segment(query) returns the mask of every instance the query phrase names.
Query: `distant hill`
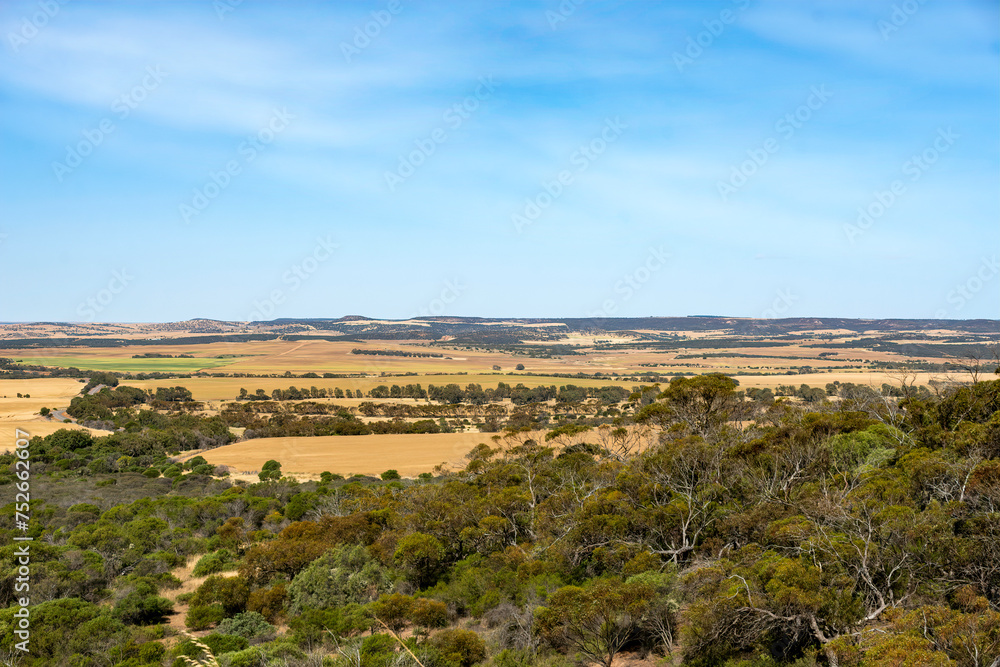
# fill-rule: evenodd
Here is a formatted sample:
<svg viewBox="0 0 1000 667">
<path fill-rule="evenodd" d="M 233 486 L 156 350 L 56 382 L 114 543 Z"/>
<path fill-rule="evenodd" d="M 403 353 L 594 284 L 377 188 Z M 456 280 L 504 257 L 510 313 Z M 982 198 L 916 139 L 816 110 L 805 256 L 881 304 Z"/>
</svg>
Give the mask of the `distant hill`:
<svg viewBox="0 0 1000 667">
<path fill-rule="evenodd" d="M 241 322 L 200 318 L 170 323 L 86 323 L 56 322 L 0 324 L 0 349 L 65 346 L 70 347 L 110 347 L 128 345 L 200 344 L 214 342 L 241 342 L 282 338 L 293 340 L 316 338 L 351 341 L 372 340 L 447 340 L 456 344 L 491 345 L 531 342 L 555 343 L 573 334 L 618 334 L 641 340 L 663 340 L 663 335 L 699 333 L 746 338 L 800 336 L 806 332 L 863 334 L 869 336 L 926 340 L 930 332 L 943 331 L 952 336 L 968 336 L 979 342 L 984 338 L 1000 336 L 1000 320 L 801 318 L 765 319 L 706 316 L 626 318 L 534 318 L 420 317 L 403 320 L 388 320 L 352 315 L 338 318 L 282 318 L 269 321 Z"/>
</svg>

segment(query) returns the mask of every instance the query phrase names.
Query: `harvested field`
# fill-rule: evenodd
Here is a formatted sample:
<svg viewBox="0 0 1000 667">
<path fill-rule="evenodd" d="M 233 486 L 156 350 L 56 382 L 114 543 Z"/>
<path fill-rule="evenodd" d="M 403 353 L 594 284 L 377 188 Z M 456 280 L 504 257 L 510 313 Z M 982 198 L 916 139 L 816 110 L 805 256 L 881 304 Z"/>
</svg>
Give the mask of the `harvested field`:
<svg viewBox="0 0 1000 667">
<path fill-rule="evenodd" d="M 740 383 L 740 387 L 774 388 L 780 385 L 792 385 L 797 387 L 802 384 L 823 388 L 828 383 L 838 381 L 842 383 L 848 382 L 879 387 L 884 383 L 899 387 L 899 375 L 878 371 L 834 371 L 830 372 L 786 375 L 748 376 L 735 376 Z M 922 372 L 908 374 L 908 382 L 915 377 L 915 385 L 929 385 L 931 381 L 949 383 L 969 381 L 969 375 Z"/>
<path fill-rule="evenodd" d="M 300 473 L 315 475 L 327 471 L 344 475 L 355 474 L 377 475 L 389 469 L 396 469 L 403 477 L 414 477 L 443 463 L 448 467 L 464 466 L 464 456 L 480 443 L 490 443 L 490 433 L 447 433 L 443 434 L 405 434 L 350 436 L 330 436 L 305 438 L 289 437 L 253 439 L 206 451 L 200 453 L 211 464 L 229 466 L 234 473 L 258 472 L 267 460 L 274 459 L 282 463 L 282 473 Z"/>
<path fill-rule="evenodd" d="M 26 379 L 0 380 L 0 432 L 4 440 L 0 440 L 0 450 L 6 449 L 14 440 L 14 429 L 21 429 L 35 436 L 46 436 L 62 428 L 80 429 L 84 427 L 73 424 L 67 424 L 55 419 L 42 417 L 38 413 L 43 406 L 52 409 L 63 409 L 68 406 L 72 398 L 78 394 L 83 385 L 79 380 L 71 378 L 39 378 Z M 30 396 L 30 398 L 17 398 L 18 393 Z M 94 430 L 94 434 L 106 434 L 107 432 Z"/>
</svg>

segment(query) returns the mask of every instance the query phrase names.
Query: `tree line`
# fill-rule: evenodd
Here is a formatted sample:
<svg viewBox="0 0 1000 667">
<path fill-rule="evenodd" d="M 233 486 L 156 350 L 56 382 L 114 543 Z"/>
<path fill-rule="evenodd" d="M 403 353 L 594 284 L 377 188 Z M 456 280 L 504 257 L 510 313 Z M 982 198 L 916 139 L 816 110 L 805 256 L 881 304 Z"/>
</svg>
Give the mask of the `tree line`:
<svg viewBox="0 0 1000 667">
<path fill-rule="evenodd" d="M 404 357 L 423 357 L 440 358 L 445 356 L 440 353 L 422 352 L 399 350 L 377 349 L 373 349 L 353 348 L 350 354 L 361 355 L 389 356 Z"/>
<path fill-rule="evenodd" d="M 570 384 L 557 387 L 553 385 L 530 388 L 521 383 L 512 386 L 504 382 L 498 382 L 496 388 L 483 388 L 479 383 L 470 383 L 463 387 L 455 382 L 444 385 L 430 385 L 425 389 L 419 384 L 406 384 L 378 385 L 367 391 L 360 389 L 322 388 L 318 387 L 302 388 L 274 389 L 269 393 L 261 388 L 252 393 L 244 388 L 240 389 L 237 400 L 250 401 L 286 401 L 322 398 L 370 398 L 375 399 L 398 398 L 426 399 L 440 403 L 453 404 L 467 403 L 475 405 L 497 402 L 509 399 L 516 405 L 546 402 L 553 399 L 560 403 L 578 403 L 593 397 L 603 404 L 614 404 L 625 400 L 632 392 L 619 385 L 607 385 L 599 387 L 583 387 Z"/>
</svg>

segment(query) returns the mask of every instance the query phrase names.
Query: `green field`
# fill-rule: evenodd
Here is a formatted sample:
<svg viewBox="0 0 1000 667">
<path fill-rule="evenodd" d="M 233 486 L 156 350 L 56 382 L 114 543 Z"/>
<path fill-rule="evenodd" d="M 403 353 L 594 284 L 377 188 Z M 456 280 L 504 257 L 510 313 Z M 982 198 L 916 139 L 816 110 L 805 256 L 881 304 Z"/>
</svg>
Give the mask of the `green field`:
<svg viewBox="0 0 1000 667">
<path fill-rule="evenodd" d="M 176 372 L 181 373 L 207 369 L 221 368 L 240 360 L 240 358 L 217 359 L 213 358 L 141 358 L 119 357 L 72 357 L 68 356 L 46 357 L 37 357 L 19 356 L 14 361 L 25 364 L 66 368 L 73 367 L 85 370 L 94 370 L 128 372 Z"/>
</svg>

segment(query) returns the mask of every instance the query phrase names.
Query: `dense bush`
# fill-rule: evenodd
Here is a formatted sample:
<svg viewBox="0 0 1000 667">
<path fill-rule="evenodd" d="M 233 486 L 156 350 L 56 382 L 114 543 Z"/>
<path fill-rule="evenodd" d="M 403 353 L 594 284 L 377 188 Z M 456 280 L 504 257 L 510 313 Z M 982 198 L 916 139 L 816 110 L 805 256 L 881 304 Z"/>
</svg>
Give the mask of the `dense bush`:
<svg viewBox="0 0 1000 667">
<path fill-rule="evenodd" d="M 235 569 L 238 562 L 236 556 L 228 549 L 224 548 L 217 551 L 205 555 L 198 561 L 193 570 L 193 576 L 205 576 Z"/>
<path fill-rule="evenodd" d="M 32 651 L 24 665 L 142 665 L 163 663 L 164 615 L 171 611 L 162 591 L 180 585 L 170 572 L 200 553 L 195 576 L 209 576 L 195 592 L 180 596 L 190 628 L 217 630 L 205 639 L 224 665 L 294 664 L 395 665 L 412 659 L 390 630 L 428 667 L 567 665 L 576 660 L 609 664 L 627 650 L 688 665 L 766 665 L 993 664 L 1000 654 L 1000 381 L 926 392 L 865 390 L 842 385 L 815 403 L 740 393 L 736 383 L 722 376 L 680 378 L 664 387 L 637 387 L 616 417 L 561 420 L 544 437 L 509 427 L 470 452 L 465 469 L 411 481 L 325 474 L 319 484 L 272 476 L 260 483 L 236 484 L 196 474 L 203 462 L 172 463 L 170 449 L 223 436 L 225 422 L 127 407 L 109 409 L 123 430 L 105 438 L 67 429 L 32 441 L 31 555 Z M 0 640 L 14 642 L 18 568 L 9 507 L 0 559 Z M 0 454 L 0 484 L 12 485 L 14 454 Z M 583 393 L 566 387 L 554 404 L 571 412 Z M 198 648 L 181 641 L 169 657 Z M 540 417 L 534 405 L 517 414 Z M 165 470 L 178 481 L 151 476 Z M 218 576 L 232 566 L 239 576 Z"/>
<path fill-rule="evenodd" d="M 255 643 L 272 639 L 276 633 L 276 628 L 272 625 L 260 614 L 252 611 L 237 614 L 222 621 L 217 628 L 218 633 L 224 635 L 234 635 Z"/>
</svg>

